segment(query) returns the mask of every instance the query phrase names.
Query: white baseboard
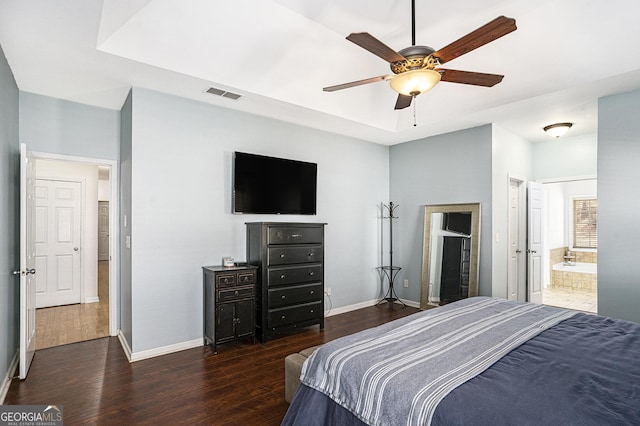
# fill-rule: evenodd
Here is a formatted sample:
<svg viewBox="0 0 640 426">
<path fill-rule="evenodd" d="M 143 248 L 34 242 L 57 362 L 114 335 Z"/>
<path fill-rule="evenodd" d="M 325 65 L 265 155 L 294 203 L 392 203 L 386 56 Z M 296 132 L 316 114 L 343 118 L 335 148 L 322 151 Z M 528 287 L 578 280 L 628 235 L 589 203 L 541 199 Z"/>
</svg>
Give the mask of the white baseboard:
<svg viewBox="0 0 640 426">
<path fill-rule="evenodd" d="M 117 336 L 120 342 L 124 352 L 129 362 L 132 362 L 131 355 L 131 350 L 126 340 L 120 329 L 118 332 Z"/>
<path fill-rule="evenodd" d="M 133 353 L 126 339 L 120 330 L 118 330 L 118 338 L 127 358 L 130 363 L 146 359 L 164 355 L 201 346 L 204 344 L 203 339 L 201 338 L 170 345 Z M 325 316 L 331 316 L 340 314 L 375 305 L 379 300 L 371 300 L 333 309 Z M 408 306 L 419 308 L 419 302 L 404 300 L 402 301 Z M 399 305 L 401 303 L 395 302 Z"/>
<path fill-rule="evenodd" d="M 89 297 L 85 298 L 85 302 L 83 303 L 98 303 L 99 301 L 99 297 L 97 296 L 93 297 Z"/>
<path fill-rule="evenodd" d="M 127 358 L 130 363 L 151 358 L 198 347 L 204 345 L 204 340 L 201 338 L 156 348 L 138 352 L 132 352 L 123 334 L 119 330 L 118 335 L 119 340 Z"/>
<path fill-rule="evenodd" d="M 408 300 L 404 300 L 403 298 L 402 302 L 403 302 L 408 306 L 416 308 L 420 308 L 420 303 L 418 302 Z"/>
<path fill-rule="evenodd" d="M 378 300 L 370 300 L 368 301 L 362 302 L 337 308 L 332 308 L 330 312 L 325 316 L 331 316 L 340 314 L 352 311 L 359 309 L 376 305 L 378 302 Z M 408 306 L 419 308 L 420 306 L 419 302 L 417 302 L 406 300 L 401 300 Z M 395 302 L 396 304 L 400 304 L 400 302 Z"/>
<path fill-rule="evenodd" d="M 19 351 L 17 351 L 10 365 L 5 378 L 3 380 L 0 386 L 0 405 L 3 405 L 11 383 L 12 379 L 14 376 L 18 366 L 19 358 Z"/>
</svg>

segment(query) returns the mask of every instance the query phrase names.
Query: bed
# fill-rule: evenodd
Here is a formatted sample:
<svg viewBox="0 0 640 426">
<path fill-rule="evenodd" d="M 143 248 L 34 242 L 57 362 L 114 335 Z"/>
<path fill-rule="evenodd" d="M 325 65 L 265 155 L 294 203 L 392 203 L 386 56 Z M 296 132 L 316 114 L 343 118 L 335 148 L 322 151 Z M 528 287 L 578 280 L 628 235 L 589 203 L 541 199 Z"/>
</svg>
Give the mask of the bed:
<svg viewBox="0 0 640 426">
<path fill-rule="evenodd" d="M 495 298 L 474 297 L 422 312 L 367 330 L 326 343 L 309 357 L 303 367 L 300 386 L 283 421 L 283 425 L 562 425 L 640 425 L 640 324 L 541 305 L 513 302 Z"/>
</svg>

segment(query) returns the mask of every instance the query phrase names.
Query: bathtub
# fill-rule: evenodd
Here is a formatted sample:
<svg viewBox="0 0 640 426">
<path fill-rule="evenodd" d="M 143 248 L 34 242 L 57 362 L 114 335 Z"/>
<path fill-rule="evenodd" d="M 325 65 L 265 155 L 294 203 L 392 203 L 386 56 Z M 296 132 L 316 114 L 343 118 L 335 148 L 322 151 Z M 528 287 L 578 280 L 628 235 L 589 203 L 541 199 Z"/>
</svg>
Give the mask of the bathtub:
<svg viewBox="0 0 640 426">
<path fill-rule="evenodd" d="M 581 273 L 597 274 L 597 263 L 592 263 L 576 262 L 572 265 L 566 265 L 563 263 L 558 263 L 553 266 L 552 270 Z"/>
<path fill-rule="evenodd" d="M 577 262 L 573 265 L 566 265 L 563 263 L 557 263 L 552 266 L 551 277 L 551 286 L 556 288 L 575 289 L 597 291 L 597 263 L 591 263 Z"/>
</svg>

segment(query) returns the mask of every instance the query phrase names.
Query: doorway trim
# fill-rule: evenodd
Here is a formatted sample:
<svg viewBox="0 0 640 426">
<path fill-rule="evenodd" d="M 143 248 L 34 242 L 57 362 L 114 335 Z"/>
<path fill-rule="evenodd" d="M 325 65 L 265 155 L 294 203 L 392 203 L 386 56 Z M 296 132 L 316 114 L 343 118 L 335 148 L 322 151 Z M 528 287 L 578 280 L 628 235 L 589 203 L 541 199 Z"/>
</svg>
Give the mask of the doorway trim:
<svg viewBox="0 0 640 426">
<path fill-rule="evenodd" d="M 119 238 L 119 216 L 117 213 L 119 210 L 119 195 L 118 191 L 119 183 L 119 177 L 118 160 L 113 160 L 66 155 L 35 151 L 32 153 L 36 159 L 64 161 L 64 162 L 88 164 L 98 166 L 110 166 L 110 200 L 109 223 L 109 254 L 110 258 L 109 277 L 109 332 L 110 336 L 117 336 L 119 325 L 118 321 L 119 319 L 118 313 L 120 308 L 119 304 L 118 283 L 118 272 L 120 268 L 120 252 L 117 250 Z"/>
</svg>

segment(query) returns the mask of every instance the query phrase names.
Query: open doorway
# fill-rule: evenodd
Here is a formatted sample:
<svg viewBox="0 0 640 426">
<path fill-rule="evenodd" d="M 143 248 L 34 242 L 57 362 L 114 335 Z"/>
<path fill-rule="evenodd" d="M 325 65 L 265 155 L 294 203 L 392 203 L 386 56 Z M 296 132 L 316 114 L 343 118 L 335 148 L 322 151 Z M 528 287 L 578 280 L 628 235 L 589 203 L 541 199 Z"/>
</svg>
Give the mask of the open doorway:
<svg viewBox="0 0 640 426">
<path fill-rule="evenodd" d="M 543 297 L 544 304 L 588 312 L 597 313 L 597 178 L 585 178 L 550 182 L 544 184 L 546 190 L 548 211 L 545 229 L 547 243 L 544 256 L 545 279 Z"/>
<path fill-rule="evenodd" d="M 113 335 L 116 329 L 115 324 L 115 266 L 110 248 L 112 239 L 113 213 L 110 207 L 114 185 L 112 170 L 116 164 L 103 163 L 99 161 L 36 153 L 36 207 L 35 211 L 36 257 L 36 349 L 40 349 Z"/>
</svg>

